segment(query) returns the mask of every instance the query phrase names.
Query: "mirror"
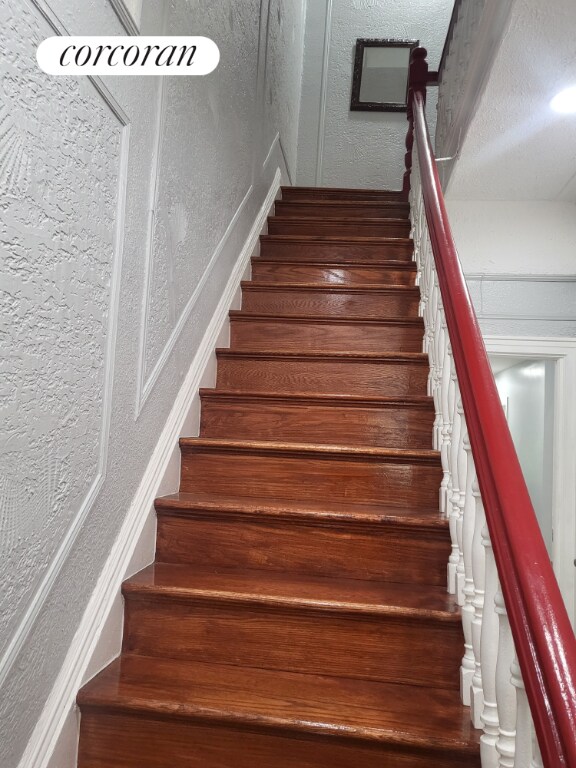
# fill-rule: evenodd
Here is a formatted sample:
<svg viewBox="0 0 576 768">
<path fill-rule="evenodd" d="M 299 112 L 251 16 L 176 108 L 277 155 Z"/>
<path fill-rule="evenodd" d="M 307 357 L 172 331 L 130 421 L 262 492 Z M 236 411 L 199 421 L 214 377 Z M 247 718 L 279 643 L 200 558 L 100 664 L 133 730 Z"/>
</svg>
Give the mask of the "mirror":
<svg viewBox="0 0 576 768">
<path fill-rule="evenodd" d="M 407 103 L 409 64 L 412 50 L 419 45 L 419 40 L 357 39 L 356 48 L 351 101 L 350 109 L 357 111 L 406 111 Z"/>
</svg>

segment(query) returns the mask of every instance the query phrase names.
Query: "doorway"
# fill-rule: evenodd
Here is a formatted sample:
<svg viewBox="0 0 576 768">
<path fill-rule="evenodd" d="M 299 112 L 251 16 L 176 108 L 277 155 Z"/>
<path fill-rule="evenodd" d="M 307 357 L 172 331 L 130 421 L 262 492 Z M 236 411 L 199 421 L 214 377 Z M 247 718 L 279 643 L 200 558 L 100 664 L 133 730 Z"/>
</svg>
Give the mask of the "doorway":
<svg viewBox="0 0 576 768">
<path fill-rule="evenodd" d="M 576 338 L 511 337 L 485 336 L 484 340 L 495 375 L 499 392 L 543 535 L 570 618 L 574 626 L 576 612 L 576 398 Z"/>
<path fill-rule="evenodd" d="M 553 559 L 553 514 L 554 422 L 554 399 L 555 359 L 522 359 L 500 355 L 491 355 L 490 360 L 500 398 L 532 502 L 549 555 Z"/>
</svg>

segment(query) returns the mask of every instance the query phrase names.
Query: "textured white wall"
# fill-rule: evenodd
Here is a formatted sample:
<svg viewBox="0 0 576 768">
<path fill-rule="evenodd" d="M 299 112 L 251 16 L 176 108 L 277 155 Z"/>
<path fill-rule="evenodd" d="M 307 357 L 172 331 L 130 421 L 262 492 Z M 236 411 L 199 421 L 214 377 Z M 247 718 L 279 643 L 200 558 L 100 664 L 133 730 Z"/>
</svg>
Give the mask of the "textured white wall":
<svg viewBox="0 0 576 768">
<path fill-rule="evenodd" d="M 576 205 L 568 202 L 538 201 L 486 201 L 453 199 L 449 191 L 447 198 L 447 207 L 455 240 L 465 273 L 516 274 L 574 274 L 576 261 Z"/>
<path fill-rule="evenodd" d="M 453 234 L 475 308 L 485 333 L 509 336 L 576 336 L 576 279 L 574 272 L 576 249 L 576 206 L 570 203 L 525 201 L 505 202 L 448 200 L 447 207 Z"/>
<path fill-rule="evenodd" d="M 428 49 L 430 68 L 437 69 L 447 31 L 454 0 L 317 0 L 309 4 L 306 25 L 304 73 L 299 139 L 300 148 L 297 180 L 298 184 L 317 184 L 322 186 L 383 187 L 397 189 L 401 187 L 404 164 L 404 144 L 407 126 L 405 113 L 350 112 L 349 108 L 356 38 L 416 39 Z M 432 87 L 429 91 L 429 122 L 433 133 L 435 122 L 436 91 Z"/>
<path fill-rule="evenodd" d="M 274 131 L 280 130 L 283 139 L 282 146 L 288 171 L 293 181 L 296 176 L 299 115 L 302 78 L 303 41 L 306 10 L 306 0 L 270 0 L 267 43 L 269 67 L 265 88 L 266 119 L 267 134 L 265 145 L 269 147 L 274 138 Z"/>
<path fill-rule="evenodd" d="M 144 0 L 141 19 L 141 33 L 206 34 L 218 42 L 222 56 L 219 69 L 206 78 L 111 78 L 100 84 L 86 79 L 51 78 L 37 70 L 35 45 L 51 34 L 124 34 L 120 1 L 98 0 L 0 0 L 0 141 L 2 300 L 2 420 L 0 486 L 0 766 L 15 767 L 42 708 L 188 368 L 274 175 L 273 163 L 264 164 L 281 147 L 289 166 L 295 167 L 302 56 L 303 6 L 301 0 L 221 0 Z"/>
</svg>

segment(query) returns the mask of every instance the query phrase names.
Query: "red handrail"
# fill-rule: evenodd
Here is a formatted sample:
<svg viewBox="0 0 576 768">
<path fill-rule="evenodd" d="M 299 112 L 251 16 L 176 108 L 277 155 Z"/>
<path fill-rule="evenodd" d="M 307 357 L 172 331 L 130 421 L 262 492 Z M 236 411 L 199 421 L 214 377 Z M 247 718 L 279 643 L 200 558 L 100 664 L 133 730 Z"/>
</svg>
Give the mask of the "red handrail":
<svg viewBox="0 0 576 768">
<path fill-rule="evenodd" d="M 413 92 L 413 119 L 427 222 L 471 446 L 498 571 L 515 645 L 544 763 L 547 768 L 576 768 L 576 641 L 529 496 L 494 381 L 480 329 L 462 271 L 449 224 L 435 160 L 426 123 L 423 93 L 418 90 Z"/>
</svg>

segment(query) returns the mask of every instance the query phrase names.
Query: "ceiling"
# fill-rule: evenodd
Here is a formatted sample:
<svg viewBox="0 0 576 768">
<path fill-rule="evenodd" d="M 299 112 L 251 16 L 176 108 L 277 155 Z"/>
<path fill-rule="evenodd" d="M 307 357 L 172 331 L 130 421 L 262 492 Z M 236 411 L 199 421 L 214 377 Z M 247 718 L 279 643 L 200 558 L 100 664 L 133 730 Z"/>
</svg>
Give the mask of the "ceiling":
<svg viewBox="0 0 576 768">
<path fill-rule="evenodd" d="M 477 111 L 464 142 L 449 185 L 450 197 L 466 200 L 543 200 L 576 202 L 576 115 L 558 115 L 549 108 L 550 99 L 563 88 L 576 84 L 576 0 L 555 0 L 551 5 L 538 0 L 516 0 L 512 9 L 509 27 L 497 55 Z"/>
</svg>

